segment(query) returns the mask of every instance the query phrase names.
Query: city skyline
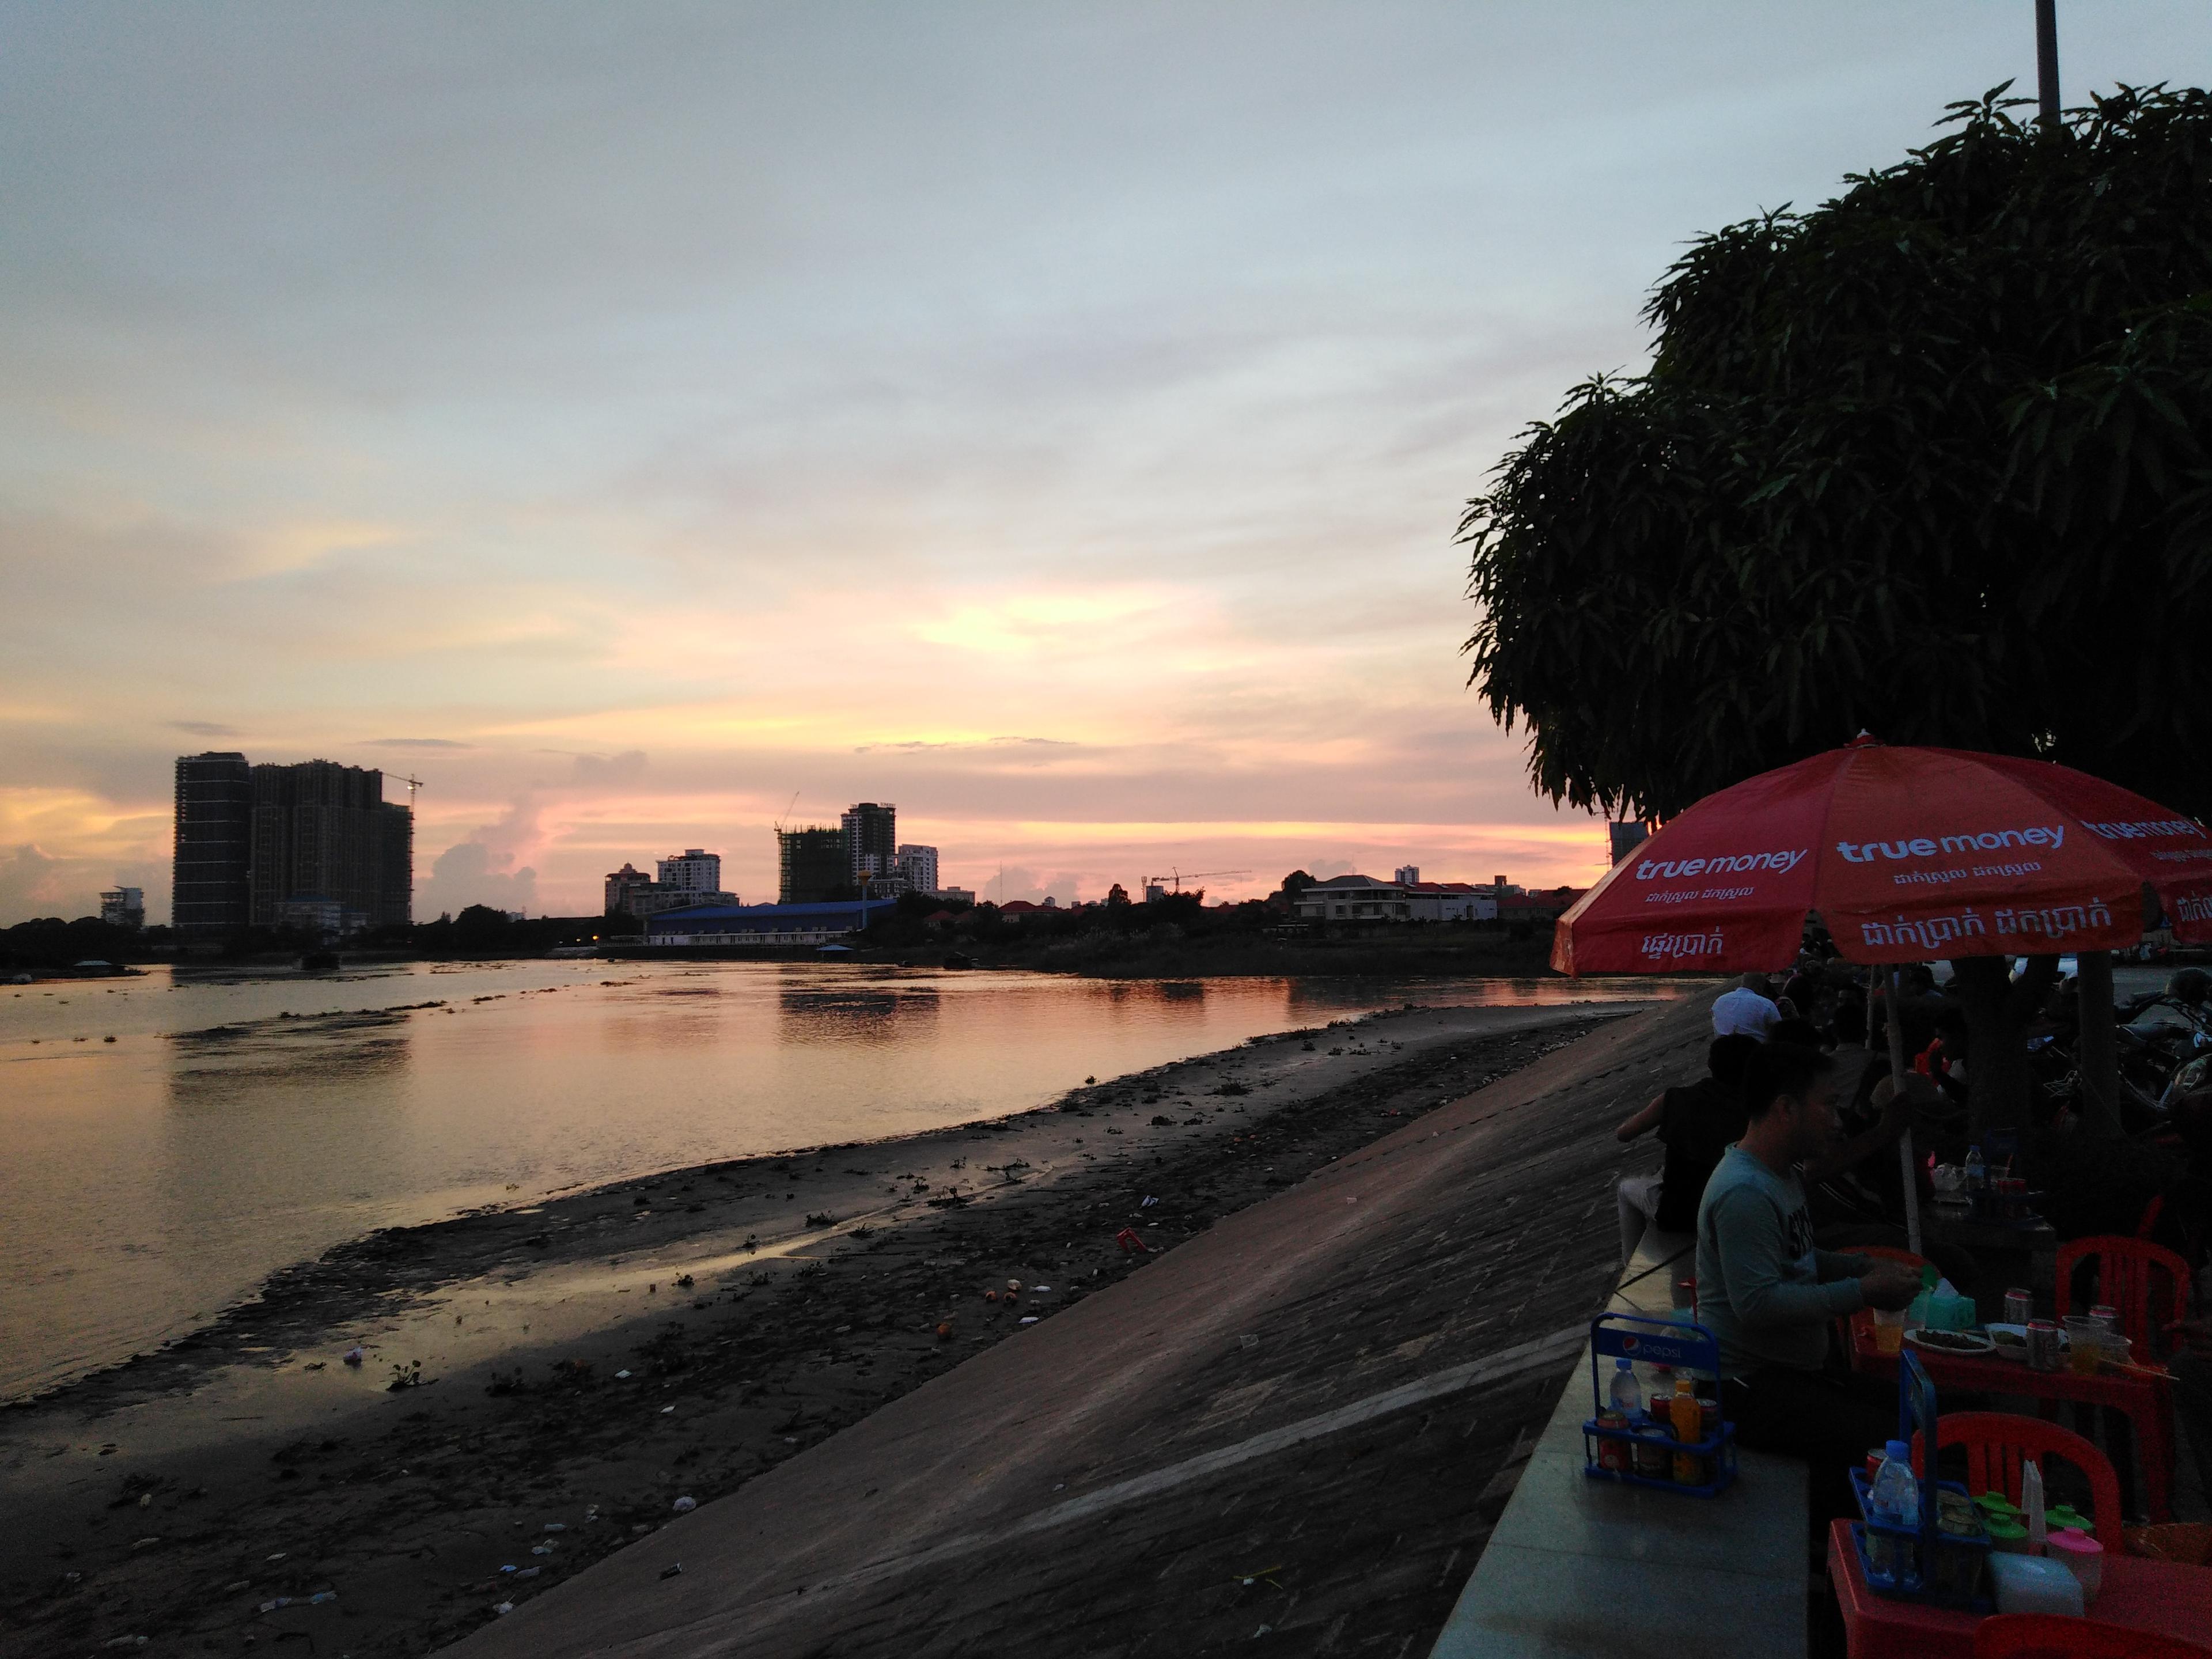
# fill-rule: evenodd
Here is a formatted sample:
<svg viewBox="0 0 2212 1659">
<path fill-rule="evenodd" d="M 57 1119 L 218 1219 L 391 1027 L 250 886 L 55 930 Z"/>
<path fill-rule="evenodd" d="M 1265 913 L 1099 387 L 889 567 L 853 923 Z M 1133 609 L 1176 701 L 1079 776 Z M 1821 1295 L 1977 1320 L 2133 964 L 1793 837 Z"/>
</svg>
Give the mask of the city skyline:
<svg viewBox="0 0 2212 1659">
<path fill-rule="evenodd" d="M 388 27 L 375 16 L 226 6 L 187 16 L 8 6 L 0 133 L 14 234 L 1 244 L 0 921 L 96 913 L 100 892 L 131 885 L 167 915 L 172 759 L 204 747 L 291 764 L 320 757 L 418 775 L 415 912 L 592 913 L 605 874 L 641 849 L 723 846 L 732 891 L 775 891 L 774 826 L 891 799 L 903 836 L 944 848 L 945 883 L 1065 904 L 1167 866 L 1253 870 L 1219 896 L 1261 896 L 1284 875 L 1420 866 L 1582 884 L 1603 862 L 1605 829 L 1528 793 L 1519 748 L 1464 688 L 1464 558 L 1451 526 L 1513 435 L 1587 375 L 1643 365 L 1642 299 L 1689 236 L 1789 202 L 1807 207 L 1929 138 L 1946 102 L 2035 78 L 2027 6 L 1773 9 L 1738 2 L 1669 7 L 925 12 L 665 9 L 624 23 L 492 5 Z M 2212 13 L 2148 0 L 2068 14 L 2069 101 L 2129 82 L 2201 80 Z"/>
</svg>

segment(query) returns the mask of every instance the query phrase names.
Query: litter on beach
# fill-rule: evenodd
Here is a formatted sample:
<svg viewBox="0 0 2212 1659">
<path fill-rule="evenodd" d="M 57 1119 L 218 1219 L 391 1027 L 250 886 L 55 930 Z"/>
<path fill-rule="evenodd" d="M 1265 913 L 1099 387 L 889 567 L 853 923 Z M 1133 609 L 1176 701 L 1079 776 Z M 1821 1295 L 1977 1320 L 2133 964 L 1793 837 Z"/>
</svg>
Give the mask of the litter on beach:
<svg viewBox="0 0 2212 1659">
<path fill-rule="evenodd" d="M 675 1512 L 679 1514 L 690 1512 L 697 1507 L 696 1498 L 689 1495 L 684 1495 L 675 1499 L 672 1506 Z"/>
<path fill-rule="evenodd" d="M 684 1570 L 681 1562 L 672 1564 L 660 1571 L 659 1577 L 664 1580 L 680 1575 Z"/>
</svg>

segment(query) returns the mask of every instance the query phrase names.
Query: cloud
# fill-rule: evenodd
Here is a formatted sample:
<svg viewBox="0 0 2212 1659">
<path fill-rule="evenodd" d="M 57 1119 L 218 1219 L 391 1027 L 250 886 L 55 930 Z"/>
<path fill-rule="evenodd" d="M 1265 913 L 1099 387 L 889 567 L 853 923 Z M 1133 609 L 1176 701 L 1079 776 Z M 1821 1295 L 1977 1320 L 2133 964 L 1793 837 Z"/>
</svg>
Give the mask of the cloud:
<svg viewBox="0 0 2212 1659">
<path fill-rule="evenodd" d="M 369 740 L 366 746 L 385 748 L 442 750 L 460 750 L 472 749 L 475 745 L 456 740 L 439 738 L 403 738 Z"/>
<path fill-rule="evenodd" d="M 240 735 L 237 728 L 218 723 L 196 720 L 173 720 L 167 723 L 169 727 L 191 734 L 206 737 L 234 737 Z"/>
<path fill-rule="evenodd" d="M 428 920 L 441 914 L 455 914 L 470 904 L 482 904 L 505 910 L 526 912 L 540 908 L 535 866 L 518 864 L 543 838 L 538 803 L 526 796 L 515 801 L 500 818 L 446 849 L 434 863 L 430 878 L 416 890 L 413 908 L 417 920 Z"/>
<path fill-rule="evenodd" d="M 24 842 L 0 858 L 0 915 L 9 916 L 33 914 L 40 905 L 52 906 L 58 900 L 58 880 L 64 870 L 64 861 L 48 855 L 33 844 Z"/>
<path fill-rule="evenodd" d="M 611 755 L 578 754 L 574 757 L 575 782 L 591 788 L 609 788 L 630 785 L 641 780 L 646 771 L 647 757 L 643 750 L 633 750 Z"/>
<path fill-rule="evenodd" d="M 959 740 L 914 740 L 872 743 L 856 746 L 852 752 L 858 754 L 881 752 L 941 752 L 976 751 L 1028 748 L 1077 749 L 1084 746 L 1068 740 L 1020 736 L 1002 736 L 981 739 Z"/>
<path fill-rule="evenodd" d="M 538 908 L 535 870 L 530 866 L 507 871 L 510 857 L 495 854 L 481 841 L 463 841 L 447 848 L 435 861 L 430 878 L 416 890 L 413 908 L 418 920 L 429 920 L 441 914 L 456 914 L 471 904 L 480 904 L 507 911 L 530 911 Z"/>
</svg>

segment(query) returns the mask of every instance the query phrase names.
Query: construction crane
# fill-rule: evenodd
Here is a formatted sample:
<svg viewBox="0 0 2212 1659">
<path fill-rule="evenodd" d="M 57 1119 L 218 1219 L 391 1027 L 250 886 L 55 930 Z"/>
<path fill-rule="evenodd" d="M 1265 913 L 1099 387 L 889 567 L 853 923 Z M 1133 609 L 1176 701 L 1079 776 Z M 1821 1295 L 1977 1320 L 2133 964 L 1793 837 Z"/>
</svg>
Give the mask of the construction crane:
<svg viewBox="0 0 2212 1659">
<path fill-rule="evenodd" d="M 1180 892 L 1180 881 L 1184 878 L 1177 870 L 1167 874 L 1144 878 L 1143 884 L 1148 902 L 1155 890 Z M 1194 872 L 1188 878 L 1194 881 L 1209 878 L 1247 878 L 1252 872 L 1248 870 L 1219 870 L 1221 871 Z"/>
<path fill-rule="evenodd" d="M 406 784 L 410 790 L 409 809 L 411 814 L 415 809 L 416 794 L 420 788 L 424 787 L 422 781 L 411 775 L 398 780 Z"/>
</svg>

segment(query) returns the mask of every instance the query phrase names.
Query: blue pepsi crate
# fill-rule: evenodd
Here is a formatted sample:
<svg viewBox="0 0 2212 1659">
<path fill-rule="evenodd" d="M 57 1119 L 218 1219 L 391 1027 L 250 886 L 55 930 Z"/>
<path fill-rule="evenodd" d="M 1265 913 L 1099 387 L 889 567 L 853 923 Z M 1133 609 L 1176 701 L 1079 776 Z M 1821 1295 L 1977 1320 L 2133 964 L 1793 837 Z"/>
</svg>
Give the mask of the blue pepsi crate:
<svg viewBox="0 0 2212 1659">
<path fill-rule="evenodd" d="M 1934 1387 L 1915 1356 L 1906 1352 L 1899 1358 L 1899 1440 L 1922 1446 L 1917 1526 L 1907 1528 L 1877 1518 L 1870 1505 L 1871 1479 L 1863 1468 L 1850 1471 L 1850 1481 L 1863 1518 L 1850 1528 L 1862 1572 L 1870 1589 L 1887 1597 L 1982 1613 L 1994 1612 L 1994 1603 L 1983 1591 L 1990 1544 L 1978 1519 L 1974 1534 L 1944 1534 L 1939 1527 L 1940 1493 L 1948 1491 L 1966 1499 L 1965 1486 L 1936 1478 L 1937 1401 Z"/>
<path fill-rule="evenodd" d="M 1583 1424 L 1586 1477 L 1644 1486 L 1686 1496 L 1715 1498 L 1734 1483 L 1738 1470 L 1734 1426 L 1723 1413 L 1714 1435 L 1694 1444 L 1671 1438 L 1671 1425 L 1659 1425 L 1648 1412 L 1640 1411 L 1626 1428 L 1605 1425 L 1599 1420 L 1610 1409 L 1606 1397 L 1605 1360 L 1625 1359 L 1717 1377 L 1718 1341 L 1704 1326 L 1642 1314 L 1602 1313 L 1590 1322 L 1594 1415 Z M 1679 1452 L 1702 1459 L 1708 1479 L 1702 1484 L 1658 1478 L 1636 1473 L 1634 1454 L 1638 1442 L 1665 1444 L 1671 1475 L 1673 1456 Z M 1660 1442 L 1648 1432 L 1655 1425 L 1668 1429 L 1668 1438 Z M 1618 1455 L 1608 1462 L 1605 1448 L 1618 1447 Z"/>
</svg>

